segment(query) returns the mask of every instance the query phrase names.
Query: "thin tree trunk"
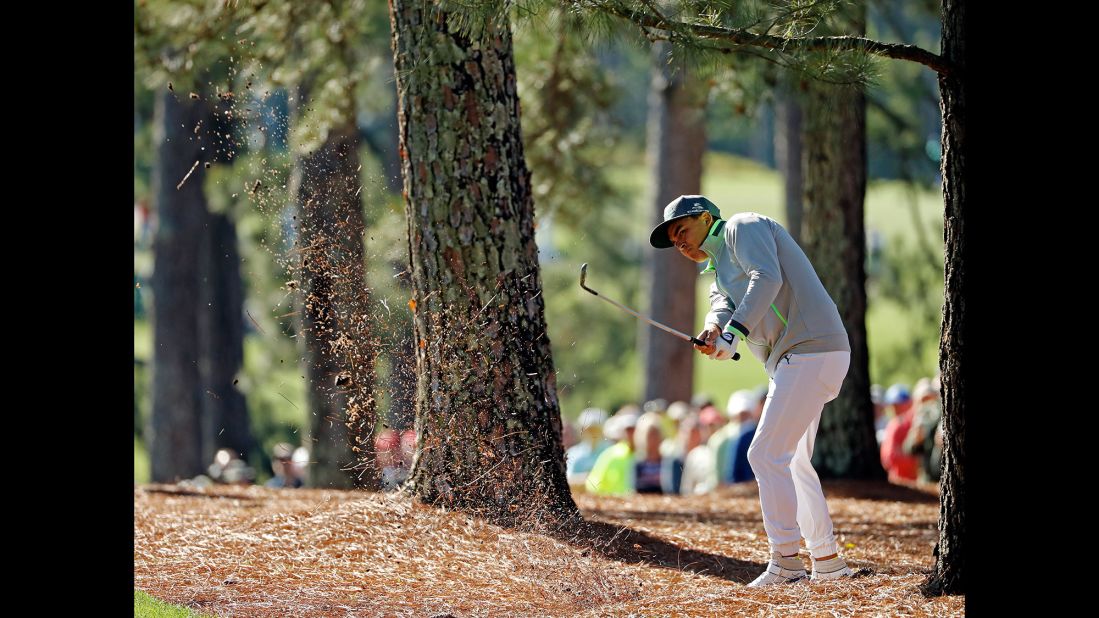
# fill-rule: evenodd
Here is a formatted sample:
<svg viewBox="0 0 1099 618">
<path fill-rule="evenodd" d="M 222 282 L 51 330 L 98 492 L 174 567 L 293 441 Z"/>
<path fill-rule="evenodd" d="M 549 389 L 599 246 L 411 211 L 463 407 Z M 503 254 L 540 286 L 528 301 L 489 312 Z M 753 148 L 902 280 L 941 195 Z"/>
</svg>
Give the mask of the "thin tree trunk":
<svg viewBox="0 0 1099 618">
<path fill-rule="evenodd" d="M 236 386 L 236 377 L 243 364 L 243 289 L 235 223 L 225 213 L 211 213 L 208 218 L 202 251 L 203 284 L 199 310 L 199 320 L 202 352 L 200 366 L 203 383 L 203 461 L 211 462 L 217 449 L 230 448 L 247 461 L 258 446 L 251 430 L 245 398 Z"/>
<path fill-rule="evenodd" d="M 788 75 L 783 75 L 776 93 L 775 118 L 775 152 L 776 166 L 784 180 L 784 200 L 787 229 L 795 240 L 800 243 L 803 214 L 802 202 L 804 190 L 802 160 L 802 105 L 797 90 L 800 80 Z"/>
<path fill-rule="evenodd" d="M 307 365 L 311 452 L 309 485 L 317 487 L 348 488 L 354 486 L 377 488 L 380 484 L 373 462 L 373 431 L 376 420 L 374 348 L 367 322 L 367 294 L 364 257 L 364 229 L 358 172 L 358 130 L 351 121 L 329 127 L 326 140 L 316 151 L 300 156 L 292 173 L 291 188 L 299 203 L 301 272 L 304 297 L 303 323 Z"/>
<path fill-rule="evenodd" d="M 669 65 L 671 50 L 667 43 L 657 42 L 652 45 L 652 79 L 649 95 L 648 148 L 652 182 L 649 192 L 652 200 L 653 226 L 662 221 L 664 206 L 680 195 L 701 193 L 702 161 L 706 146 L 705 125 L 706 88 L 693 79 L 683 64 Z M 674 250 L 645 251 L 645 274 L 649 289 L 649 311 L 653 320 L 690 332 L 694 328 L 698 266 Z M 669 401 L 691 400 L 695 351 L 691 345 L 641 322 L 639 344 L 645 368 L 645 399 L 663 398 Z"/>
<path fill-rule="evenodd" d="M 200 270 L 197 266 L 207 209 L 203 188 L 203 162 L 208 156 L 201 150 L 211 119 L 211 108 L 206 101 L 178 97 L 167 91 L 157 102 L 156 114 L 158 119 L 155 141 L 159 146 L 153 182 L 158 224 L 154 237 L 153 308 L 151 312 L 153 343 L 152 410 L 148 437 L 153 482 L 171 482 L 203 473 L 201 410 L 202 385 L 199 366 L 198 299 L 201 289 Z"/>
</svg>

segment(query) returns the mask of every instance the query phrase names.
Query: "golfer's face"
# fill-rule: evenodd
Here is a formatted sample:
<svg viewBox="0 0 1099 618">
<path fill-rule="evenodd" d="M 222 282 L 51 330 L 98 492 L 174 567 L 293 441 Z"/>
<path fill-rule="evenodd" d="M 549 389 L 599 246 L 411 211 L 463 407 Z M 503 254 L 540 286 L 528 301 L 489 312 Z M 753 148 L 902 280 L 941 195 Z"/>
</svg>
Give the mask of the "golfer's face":
<svg viewBox="0 0 1099 618">
<path fill-rule="evenodd" d="M 706 253 L 699 248 L 708 230 L 708 224 L 703 216 L 698 216 L 678 220 L 671 225 L 668 230 L 669 238 L 680 253 L 695 262 L 702 262 L 708 259 Z"/>
</svg>

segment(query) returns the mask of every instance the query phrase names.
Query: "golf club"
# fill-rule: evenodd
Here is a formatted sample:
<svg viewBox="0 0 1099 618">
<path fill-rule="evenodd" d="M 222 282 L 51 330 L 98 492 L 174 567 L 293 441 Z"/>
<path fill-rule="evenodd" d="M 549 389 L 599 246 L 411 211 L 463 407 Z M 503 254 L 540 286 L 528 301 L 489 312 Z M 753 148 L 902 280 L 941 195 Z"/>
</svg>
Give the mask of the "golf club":
<svg viewBox="0 0 1099 618">
<path fill-rule="evenodd" d="M 584 263 L 581 267 L 580 274 L 580 285 L 583 289 L 600 298 L 608 302 L 622 310 L 652 325 L 678 337 L 700 346 L 706 346 L 705 342 L 701 340 L 660 323 L 650 319 L 626 307 L 588 287 L 585 283 L 588 264 Z M 735 360 L 740 360 L 740 354 L 736 351 L 731 359 Z"/>
</svg>

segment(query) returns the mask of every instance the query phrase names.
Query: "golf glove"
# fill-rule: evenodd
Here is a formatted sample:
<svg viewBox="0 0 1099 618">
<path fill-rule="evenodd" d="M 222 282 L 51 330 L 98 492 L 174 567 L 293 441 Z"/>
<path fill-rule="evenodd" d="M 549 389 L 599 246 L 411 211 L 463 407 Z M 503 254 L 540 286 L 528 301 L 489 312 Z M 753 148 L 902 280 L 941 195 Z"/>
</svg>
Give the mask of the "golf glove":
<svg viewBox="0 0 1099 618">
<path fill-rule="evenodd" d="M 715 360 L 724 360 L 732 358 L 736 351 L 739 340 L 734 333 L 726 331 L 722 333 L 714 342 L 715 349 L 708 357 Z"/>
</svg>

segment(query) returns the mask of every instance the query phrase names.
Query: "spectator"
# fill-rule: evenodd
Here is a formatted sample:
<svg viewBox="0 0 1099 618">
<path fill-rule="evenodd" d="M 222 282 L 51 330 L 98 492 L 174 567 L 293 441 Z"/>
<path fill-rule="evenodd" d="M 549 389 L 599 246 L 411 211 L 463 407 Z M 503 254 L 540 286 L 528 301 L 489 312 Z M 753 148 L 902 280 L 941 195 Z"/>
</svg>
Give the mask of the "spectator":
<svg viewBox="0 0 1099 618">
<path fill-rule="evenodd" d="M 275 476 L 265 483 L 265 487 L 272 488 L 301 488 L 304 481 L 299 477 L 293 463 L 293 447 L 284 441 L 275 445 L 272 451 L 271 467 Z"/>
<path fill-rule="evenodd" d="M 663 493 L 670 494 L 679 494 L 686 456 L 690 449 L 686 447 L 687 437 L 682 433 L 687 429 L 683 424 L 686 416 L 691 414 L 690 407 L 686 402 L 678 401 L 670 405 L 665 416 L 675 424 L 673 433 L 667 434 L 661 446 L 662 463 L 661 482 Z M 697 414 L 693 414 L 693 425 L 698 426 Z"/>
<path fill-rule="evenodd" d="M 661 477 L 662 461 L 662 456 L 660 451 L 663 434 L 661 430 L 661 414 L 651 411 L 643 414 L 639 417 L 634 435 L 634 443 L 636 455 L 635 470 L 635 490 L 639 493 L 662 493 Z"/>
<path fill-rule="evenodd" d="M 603 438 L 604 425 L 608 416 L 606 412 L 599 408 L 588 408 L 581 412 L 578 418 L 578 422 L 580 429 L 580 442 L 566 451 L 566 468 L 568 482 L 570 486 L 582 488 L 597 459 L 602 452 L 612 445 L 610 441 Z"/>
<path fill-rule="evenodd" d="M 700 443 L 688 451 L 684 464 L 683 478 L 680 487 L 680 495 L 697 495 L 710 492 L 717 488 L 718 484 L 717 468 L 713 451 L 707 441 L 722 425 L 724 420 L 714 406 L 707 406 L 698 416 L 699 437 Z"/>
<path fill-rule="evenodd" d="M 891 482 L 912 481 L 917 480 L 917 462 L 915 457 L 904 453 L 903 444 L 911 427 L 914 417 L 912 400 L 906 386 L 902 384 L 894 384 L 885 392 L 885 405 L 892 406 L 894 413 L 886 426 L 881 445 L 881 460 Z"/>
<path fill-rule="evenodd" d="M 913 389 L 914 407 L 915 411 L 913 422 L 903 443 L 903 452 L 916 458 L 918 465 L 917 478 L 922 482 L 935 482 L 939 481 L 940 463 L 938 457 L 942 453 L 935 450 L 935 433 L 941 422 L 942 412 L 938 392 L 933 388 L 931 379 L 922 378 Z"/>
<path fill-rule="evenodd" d="M 753 390 L 742 389 L 731 394 L 726 407 L 726 416 L 729 420 L 709 441 L 710 448 L 714 451 L 715 462 L 719 484 L 723 485 L 731 483 L 732 459 L 732 446 L 740 431 L 740 419 L 741 412 L 752 409 L 755 404 Z"/>
<path fill-rule="evenodd" d="M 870 389 L 874 412 L 875 435 L 879 449 L 884 436 L 884 431 L 890 417 L 886 406 L 884 402 L 884 391 L 881 385 L 877 384 L 873 384 Z"/>
<path fill-rule="evenodd" d="M 394 429 L 385 429 L 376 436 L 374 444 L 376 464 L 379 470 L 381 486 L 386 491 L 398 489 L 399 484 L 398 479 L 403 471 L 400 448 L 400 435 Z"/>
<path fill-rule="evenodd" d="M 756 431 L 756 427 L 766 403 L 767 388 L 753 393 L 754 405 L 745 406 L 738 413 L 738 420 L 740 428 L 737 438 L 732 442 L 731 455 L 730 483 L 736 483 L 754 480 L 755 476 L 748 459 L 748 451 Z"/>
<path fill-rule="evenodd" d="M 637 416 L 630 413 L 623 414 L 621 410 L 604 423 L 604 433 L 607 438 L 616 441 L 614 445 L 608 448 L 599 455 L 585 483 L 586 489 L 593 494 L 622 496 L 634 493 L 635 483 L 635 473 L 633 449 L 634 432 L 637 424 Z"/>
</svg>

